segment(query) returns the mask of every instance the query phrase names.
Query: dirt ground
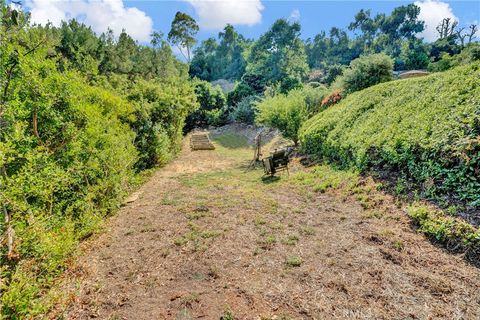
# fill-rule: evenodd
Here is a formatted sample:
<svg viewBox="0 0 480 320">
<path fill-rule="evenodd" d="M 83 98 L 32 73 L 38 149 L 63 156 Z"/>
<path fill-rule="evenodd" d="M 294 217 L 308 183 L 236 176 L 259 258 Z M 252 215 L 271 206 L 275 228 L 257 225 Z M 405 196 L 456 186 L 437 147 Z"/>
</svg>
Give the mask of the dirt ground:
<svg viewBox="0 0 480 320">
<path fill-rule="evenodd" d="M 480 271 L 459 256 L 453 255 L 432 244 L 412 228 L 401 206 L 386 194 L 382 199 L 382 208 L 387 208 L 387 214 L 377 217 L 354 198 L 346 196 L 337 190 L 316 192 L 293 182 L 298 172 L 308 170 L 299 166 L 293 167 L 290 176 L 283 175 L 277 180 L 263 182 L 261 169 L 244 172 L 253 151 L 234 141 L 237 136 L 222 132 L 217 135 L 216 150 L 190 152 L 187 144 L 177 160 L 158 170 L 141 189 L 139 200 L 125 206 L 110 220 L 104 234 L 88 243 L 88 247 L 77 263 L 76 272 L 80 277 L 68 284 L 77 294 L 61 317 L 68 319 L 375 319 L 480 319 Z"/>
</svg>

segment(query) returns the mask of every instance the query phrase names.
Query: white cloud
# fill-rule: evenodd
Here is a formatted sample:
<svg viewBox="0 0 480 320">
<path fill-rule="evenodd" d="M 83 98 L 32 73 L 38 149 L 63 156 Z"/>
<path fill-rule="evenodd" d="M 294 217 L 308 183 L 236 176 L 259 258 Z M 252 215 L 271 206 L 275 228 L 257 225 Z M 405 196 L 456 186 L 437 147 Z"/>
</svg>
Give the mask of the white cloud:
<svg viewBox="0 0 480 320">
<path fill-rule="evenodd" d="M 26 5 L 31 13 L 31 18 L 33 22 L 40 24 L 45 24 L 49 22 L 56 26 L 60 25 L 62 20 L 68 20 L 74 18 L 91 26 L 95 32 L 100 33 L 107 31 L 108 28 L 112 29 L 115 35 L 119 35 L 123 28 L 133 38 L 141 42 L 147 42 L 150 38 L 153 28 L 153 21 L 146 13 L 134 7 L 125 7 L 122 0 L 27 0 Z"/>
<path fill-rule="evenodd" d="M 262 17 L 262 11 L 264 8 L 260 0 L 225 0 L 221 1 L 215 0 L 185 0 L 193 6 L 199 18 L 199 22 L 200 26 L 206 29 L 221 29 L 228 23 L 234 25 L 246 25 L 251 26 L 260 22 Z"/>
<path fill-rule="evenodd" d="M 300 19 L 300 11 L 298 9 L 294 9 L 291 13 L 289 19 L 293 21 L 299 21 Z"/>
<path fill-rule="evenodd" d="M 425 29 L 420 35 L 428 41 L 435 41 L 438 37 L 438 33 L 436 30 L 436 28 L 443 18 L 450 18 L 457 21 L 459 20 L 454 14 L 452 9 L 449 4 L 444 2 L 433 0 L 427 0 L 423 1 L 418 1 L 414 3 L 420 7 L 420 12 L 419 19 L 425 21 Z"/>
</svg>

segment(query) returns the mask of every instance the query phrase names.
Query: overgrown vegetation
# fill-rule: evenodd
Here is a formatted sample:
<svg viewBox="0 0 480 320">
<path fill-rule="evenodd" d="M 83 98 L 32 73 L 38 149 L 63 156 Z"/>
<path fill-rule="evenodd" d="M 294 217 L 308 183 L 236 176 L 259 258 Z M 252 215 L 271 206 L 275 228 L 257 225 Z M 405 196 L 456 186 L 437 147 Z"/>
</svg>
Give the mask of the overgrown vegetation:
<svg viewBox="0 0 480 320">
<path fill-rule="evenodd" d="M 407 208 L 408 215 L 413 219 L 418 226 L 418 230 L 434 240 L 444 244 L 451 250 L 458 252 L 464 252 L 467 256 L 478 264 L 480 255 L 480 230 L 474 227 L 461 219 L 450 216 L 441 211 L 430 208 L 420 204 L 413 204 Z"/>
<path fill-rule="evenodd" d="M 476 36 L 479 27 L 474 24 L 462 27 L 455 21 L 445 18 L 438 27 L 438 39 L 430 44 L 419 36 L 425 28 L 425 22 L 420 19 L 420 9 L 415 3 L 394 8 L 390 14 L 380 13 L 373 16 L 371 10 L 360 10 L 354 17 L 347 29 L 354 35 L 338 27 L 333 27 L 328 33 L 321 31 L 312 39 L 301 40 L 301 27 L 299 23 L 280 19 L 274 22 L 269 30 L 260 36 L 258 40 L 247 39 L 237 32 L 232 25 L 228 25 L 218 35 L 218 39 L 210 38 L 202 42 L 195 50 L 195 55 L 189 69 L 190 75 L 207 81 L 228 80 L 234 87 L 227 95 L 228 112 L 232 121 L 252 123 L 251 101 L 265 98 L 299 89 L 307 83 L 314 87 L 321 85 L 330 86 L 332 99 L 325 101 L 325 106 L 332 105 L 348 94 L 393 79 L 393 71 L 401 72 L 406 70 L 425 69 L 436 72 L 473 62 L 480 58 Z"/>
<path fill-rule="evenodd" d="M 399 178 L 415 182 L 425 197 L 438 199 L 442 202 L 461 201 L 472 207 L 480 207 L 479 153 L 480 117 L 479 113 L 480 81 L 480 64 L 476 63 L 443 73 L 417 79 L 411 79 L 382 84 L 349 95 L 346 99 L 315 116 L 303 125 L 300 135 L 300 140 L 305 151 L 323 159 L 340 164 L 345 167 L 356 167 L 363 171 L 372 170 L 393 173 Z"/>
<path fill-rule="evenodd" d="M 288 95 L 280 94 L 265 98 L 264 100 L 257 104 L 258 113 L 257 116 L 257 123 L 266 125 L 280 130 L 285 138 L 291 139 L 296 145 L 298 142 L 298 132 L 303 123 L 311 116 L 319 111 L 321 107 L 321 102 L 325 96 L 326 90 L 322 87 L 313 88 L 309 86 L 305 86 L 304 88 L 291 91 Z"/>
<path fill-rule="evenodd" d="M 4 218 L 1 222 L 0 277 L 1 313 L 9 318 L 31 318 L 49 309 L 48 290 L 63 270 L 79 242 L 94 233 L 104 218 L 118 207 L 127 191 L 140 181 L 141 172 L 169 162 L 179 150 L 183 132 L 203 125 L 222 125 L 231 120 L 251 124 L 256 123 L 277 128 L 296 144 L 300 141 L 305 151 L 346 168 L 395 174 L 399 194 L 405 188 L 403 181 L 415 183 L 424 196 L 438 200 L 442 204 L 460 202 L 472 208 L 480 208 L 480 141 L 480 116 L 479 112 L 480 82 L 480 49 L 474 38 L 478 27 L 458 28 L 455 22 L 445 18 L 439 28 L 439 39 L 429 45 L 417 36 L 424 30 L 424 23 L 418 19 L 420 9 L 414 4 L 395 8 L 390 15 L 380 14 L 372 18 L 369 10 L 360 10 L 347 28 L 357 34 L 351 39 L 346 31 L 334 27 L 328 34 L 321 32 L 312 40 L 302 41 L 300 23 L 279 19 L 256 41 L 244 38 L 229 24 L 219 34 L 219 42 L 211 37 L 194 49 L 199 28 L 195 20 L 185 13 L 177 12 L 168 35 L 170 43 L 177 46 L 190 64 L 179 62 L 161 33 L 153 32 L 150 45 L 140 45 L 125 32 L 115 36 L 112 30 L 98 36 L 88 27 L 74 20 L 63 22 L 60 27 L 30 25 L 27 14 L 0 1 L 0 204 Z M 449 217 L 413 208 L 409 214 L 425 233 L 447 243 L 462 243 L 462 250 L 478 252 L 478 230 Z M 315 175 L 315 190 L 320 191 L 358 179 L 354 171 L 338 172 L 334 170 L 324 180 Z M 201 229 L 192 222 L 178 244 L 200 244 L 221 233 Z M 440 73 L 425 78 L 376 85 L 393 79 L 393 70 L 426 69 Z M 218 141 L 220 153 L 240 153 L 247 142 L 234 136 L 226 136 Z M 206 81 L 222 80 L 232 87 L 228 93 Z M 264 244 L 268 248 L 278 242 L 276 236 L 264 234 Z M 290 234 L 282 243 L 293 246 L 299 238 Z M 302 260 L 290 261 L 287 266 L 301 266 Z M 255 223 L 261 228 L 266 222 L 260 217 Z M 305 175 L 303 183 L 311 181 Z M 361 205 L 369 206 L 364 198 Z"/>
<path fill-rule="evenodd" d="M 118 206 L 126 193 L 139 179 L 137 172 L 165 163 L 179 150 L 184 120 L 197 106 L 194 88 L 184 76 L 185 67 L 174 58 L 168 45 L 155 34 L 153 47 L 140 46 L 124 32 L 116 40 L 111 33 L 97 37 L 89 28 L 74 21 L 63 24 L 60 28 L 31 26 L 26 15 L 0 2 L 0 128 L 0 194 L 3 219 L 0 223 L 1 241 L 0 271 L 1 313 L 4 318 L 28 318 L 45 313 L 49 306 L 48 291 L 57 276 L 66 268 L 68 259 L 74 251 L 79 241 L 88 237 L 98 228 L 100 222 Z"/>
<path fill-rule="evenodd" d="M 344 93 L 347 94 L 367 88 L 376 84 L 392 80 L 393 78 L 393 62 L 391 58 L 384 54 L 373 54 L 371 55 L 363 56 L 352 61 L 349 68 L 345 69 L 342 76 L 337 79 L 338 83 L 337 86 L 341 88 Z"/>
<path fill-rule="evenodd" d="M 199 105 L 199 109 L 192 113 L 187 118 L 184 130 L 189 131 L 196 127 L 200 127 L 208 125 L 218 126 L 227 123 L 228 111 L 226 108 L 226 100 L 224 95 L 220 88 L 212 86 L 209 82 L 197 80 L 195 86 L 195 92 Z"/>
</svg>

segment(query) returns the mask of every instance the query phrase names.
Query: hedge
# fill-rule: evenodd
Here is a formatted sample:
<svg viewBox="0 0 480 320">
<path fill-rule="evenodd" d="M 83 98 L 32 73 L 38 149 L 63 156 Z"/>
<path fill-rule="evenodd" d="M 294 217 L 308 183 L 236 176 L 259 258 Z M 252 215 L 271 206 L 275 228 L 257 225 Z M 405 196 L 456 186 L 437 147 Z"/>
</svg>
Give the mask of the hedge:
<svg viewBox="0 0 480 320">
<path fill-rule="evenodd" d="M 316 115 L 303 125 L 299 134 L 304 151 L 315 156 L 338 164 L 344 167 L 356 167 L 363 171 L 374 170 L 386 173 L 392 173 L 417 185 L 425 196 L 448 201 L 462 201 L 475 208 L 480 207 L 480 63 L 475 63 L 425 77 L 401 80 L 380 84 L 352 94 L 337 104 Z"/>
</svg>

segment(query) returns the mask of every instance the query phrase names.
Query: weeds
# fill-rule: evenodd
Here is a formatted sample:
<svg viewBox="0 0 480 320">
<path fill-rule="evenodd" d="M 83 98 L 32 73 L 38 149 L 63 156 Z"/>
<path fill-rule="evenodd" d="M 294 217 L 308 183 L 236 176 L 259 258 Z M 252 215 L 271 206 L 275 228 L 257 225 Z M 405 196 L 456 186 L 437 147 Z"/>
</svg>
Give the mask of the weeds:
<svg viewBox="0 0 480 320">
<path fill-rule="evenodd" d="M 435 210 L 428 207 L 417 204 L 413 204 L 407 208 L 408 215 L 415 221 L 418 226 L 418 230 L 434 240 L 445 244 L 455 251 L 461 251 L 466 252 L 468 257 L 478 262 L 480 255 L 480 230 L 469 224 L 459 219 L 449 216 L 438 210 Z"/>
<path fill-rule="evenodd" d="M 303 261 L 304 260 L 300 257 L 295 255 L 293 256 L 288 257 L 286 261 L 286 265 L 290 267 L 298 267 L 302 265 Z"/>
<path fill-rule="evenodd" d="M 286 237 L 282 242 L 287 245 L 296 245 L 299 240 L 299 237 L 296 235 L 290 235 Z"/>
<path fill-rule="evenodd" d="M 220 318 L 220 320 L 234 320 L 236 319 L 232 311 L 229 306 L 226 306 L 223 314 Z"/>
</svg>

